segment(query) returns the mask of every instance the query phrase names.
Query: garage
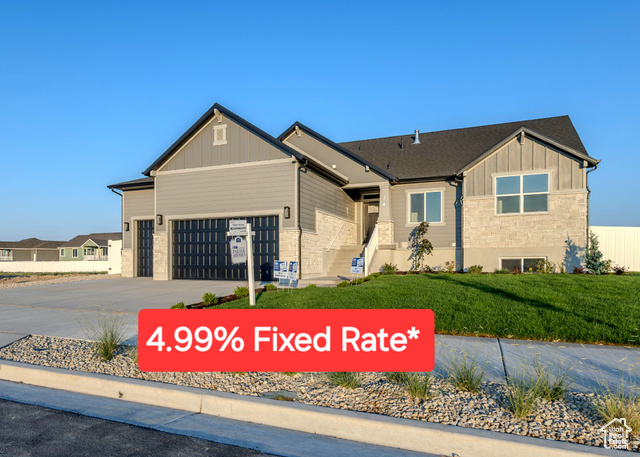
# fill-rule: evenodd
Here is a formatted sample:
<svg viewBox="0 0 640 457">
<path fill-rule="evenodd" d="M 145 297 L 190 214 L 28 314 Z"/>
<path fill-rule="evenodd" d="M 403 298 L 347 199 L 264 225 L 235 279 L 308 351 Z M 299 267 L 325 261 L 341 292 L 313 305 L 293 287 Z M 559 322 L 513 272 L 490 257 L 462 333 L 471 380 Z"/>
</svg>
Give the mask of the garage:
<svg viewBox="0 0 640 457">
<path fill-rule="evenodd" d="M 138 277 L 153 277 L 153 244 L 154 220 L 142 220 L 137 223 L 138 228 L 137 239 L 137 260 L 138 258 L 137 273 Z"/>
<path fill-rule="evenodd" d="M 239 280 L 247 280 L 247 272 L 246 265 L 231 265 L 229 238 L 226 234 L 228 230 L 229 219 L 198 219 L 173 221 L 172 228 L 173 279 Z M 251 223 L 254 233 L 254 276 L 256 280 L 265 281 L 273 281 L 273 266 L 279 251 L 279 216 L 264 216 L 262 217 L 246 217 L 247 222 Z"/>
</svg>

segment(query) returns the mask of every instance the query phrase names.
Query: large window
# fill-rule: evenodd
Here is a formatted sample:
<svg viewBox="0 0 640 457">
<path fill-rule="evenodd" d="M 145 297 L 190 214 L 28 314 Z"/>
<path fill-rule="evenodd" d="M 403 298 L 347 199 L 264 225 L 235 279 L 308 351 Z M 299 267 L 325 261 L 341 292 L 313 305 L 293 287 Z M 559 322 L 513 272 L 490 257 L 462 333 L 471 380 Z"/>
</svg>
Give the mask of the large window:
<svg viewBox="0 0 640 457">
<path fill-rule="evenodd" d="M 411 224 L 417 224 L 425 221 L 431 223 L 439 223 L 443 222 L 442 200 L 442 191 L 427 191 L 429 192 L 412 193 L 408 194 L 408 222 Z"/>
<path fill-rule="evenodd" d="M 496 198 L 496 214 L 516 214 L 548 211 L 549 177 L 548 173 L 531 174 L 497 177 L 495 178 Z"/>
</svg>

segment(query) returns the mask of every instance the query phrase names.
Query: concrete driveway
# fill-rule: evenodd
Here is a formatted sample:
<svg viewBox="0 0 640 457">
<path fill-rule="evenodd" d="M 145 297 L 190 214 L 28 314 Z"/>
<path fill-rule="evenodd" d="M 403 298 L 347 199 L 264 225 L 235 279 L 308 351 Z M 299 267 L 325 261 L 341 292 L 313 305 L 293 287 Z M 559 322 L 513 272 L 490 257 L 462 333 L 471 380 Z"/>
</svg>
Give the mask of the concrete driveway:
<svg viewBox="0 0 640 457">
<path fill-rule="evenodd" d="M 199 302 L 204 293 L 210 292 L 220 296 L 231 294 L 238 285 L 247 286 L 246 281 L 202 281 L 192 280 L 154 281 L 149 278 L 119 278 L 43 285 L 5 289 L 0 289 L 0 347 L 26 334 L 34 334 L 73 338 L 86 338 L 83 322 L 96 320 L 100 314 L 110 314 L 121 313 L 125 322 L 126 338 L 135 343 L 137 332 L 137 313 L 143 309 L 166 309 L 172 305 L 182 301 L 186 304 Z"/>
</svg>

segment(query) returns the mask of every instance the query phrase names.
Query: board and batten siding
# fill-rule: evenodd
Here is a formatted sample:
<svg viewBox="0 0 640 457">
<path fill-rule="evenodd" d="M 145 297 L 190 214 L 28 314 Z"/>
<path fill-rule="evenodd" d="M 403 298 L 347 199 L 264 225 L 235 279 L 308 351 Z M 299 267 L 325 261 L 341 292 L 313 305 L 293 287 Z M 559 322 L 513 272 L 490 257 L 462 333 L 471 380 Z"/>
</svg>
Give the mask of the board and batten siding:
<svg viewBox="0 0 640 457">
<path fill-rule="evenodd" d="M 147 217 L 154 218 L 154 189 L 145 189 L 143 190 L 129 190 L 123 191 L 122 203 L 123 207 L 123 223 L 128 222 L 130 227 L 129 231 L 123 231 L 123 249 L 131 249 L 133 246 L 133 237 L 136 232 L 136 228 L 132 218 L 145 218 Z"/>
<path fill-rule="evenodd" d="M 289 157 L 287 154 L 227 117 L 223 115 L 223 120 L 220 124 L 217 118 L 213 118 L 208 122 L 182 146 L 178 150 L 158 171 L 170 171 L 204 167 L 271 160 Z M 214 127 L 226 125 L 226 144 L 213 146 Z"/>
<path fill-rule="evenodd" d="M 419 224 L 409 223 L 407 206 L 410 193 L 427 192 L 431 190 L 443 190 L 443 218 L 444 224 L 430 224 L 426 237 L 433 244 L 434 248 L 454 248 L 460 243 L 460 234 L 461 220 L 459 208 L 459 200 L 461 196 L 461 187 L 459 183 L 441 181 L 437 182 L 393 185 L 391 189 L 391 212 L 394 223 L 395 241 L 399 247 L 404 247 L 409 240 L 410 233 Z"/>
<path fill-rule="evenodd" d="M 232 166 L 216 169 L 197 170 L 175 173 L 158 173 L 155 179 L 157 213 L 167 218 L 193 219 L 202 218 L 217 218 L 262 215 L 281 215 L 285 206 L 289 206 L 293 212 L 295 201 L 295 181 L 296 163 L 287 161 L 270 162 L 266 161 L 257 164 Z M 295 227 L 295 221 L 292 216 L 289 220 L 281 218 L 283 227 Z M 156 232 L 166 231 L 168 223 L 155 227 Z"/>
<path fill-rule="evenodd" d="M 519 139 L 515 138 L 479 163 L 465 173 L 465 197 L 486 196 L 493 196 L 493 175 L 501 173 L 540 171 L 550 170 L 550 191 L 564 191 L 585 189 L 586 186 L 582 161 L 572 157 L 550 146 L 544 144 L 526 135 L 523 145 Z"/>
<path fill-rule="evenodd" d="M 314 231 L 316 230 L 316 209 L 321 210 L 344 219 L 355 222 L 355 202 L 336 184 L 309 170 L 300 169 L 300 220 L 302 228 Z"/>
</svg>

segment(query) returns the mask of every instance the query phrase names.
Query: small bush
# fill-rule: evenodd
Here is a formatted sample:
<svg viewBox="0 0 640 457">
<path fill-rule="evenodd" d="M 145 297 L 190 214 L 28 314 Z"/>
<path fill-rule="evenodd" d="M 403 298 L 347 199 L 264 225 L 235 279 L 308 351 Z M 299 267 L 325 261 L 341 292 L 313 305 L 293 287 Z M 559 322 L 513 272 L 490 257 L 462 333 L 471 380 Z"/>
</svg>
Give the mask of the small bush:
<svg viewBox="0 0 640 457">
<path fill-rule="evenodd" d="M 319 287 L 315 284 L 310 284 L 305 287 L 308 289 L 312 288 L 316 288 Z"/>
<path fill-rule="evenodd" d="M 456 267 L 456 263 L 453 261 L 450 260 L 443 263 L 442 270 L 443 271 L 447 273 L 452 273 L 455 271 Z"/>
<path fill-rule="evenodd" d="M 296 372 L 282 372 L 282 374 L 292 377 L 293 376 L 298 373 Z"/>
<path fill-rule="evenodd" d="M 472 274 L 478 274 L 482 273 L 483 269 L 484 268 L 480 265 L 474 265 L 469 267 L 468 272 Z"/>
<path fill-rule="evenodd" d="M 622 266 L 614 266 L 612 269 L 612 270 L 615 275 L 623 275 L 625 272 L 626 274 L 626 267 Z"/>
<path fill-rule="evenodd" d="M 396 274 L 397 270 L 397 266 L 392 264 L 386 263 L 382 266 L 381 273 L 383 275 L 392 275 Z"/>
<path fill-rule="evenodd" d="M 408 379 L 408 373 L 406 372 L 387 372 L 386 375 L 387 379 L 391 382 L 401 384 L 405 384 Z"/>
<path fill-rule="evenodd" d="M 555 265 L 551 262 L 546 259 L 541 259 L 538 263 L 536 267 L 538 273 L 543 274 L 549 274 L 553 273 L 555 269 Z"/>
<path fill-rule="evenodd" d="M 377 278 L 381 276 L 381 273 L 377 272 L 372 273 L 370 276 L 373 276 L 373 278 Z"/>
<path fill-rule="evenodd" d="M 370 281 L 374 279 L 373 275 L 369 275 L 365 277 L 364 280 L 365 281 Z"/>
<path fill-rule="evenodd" d="M 571 369 L 563 370 L 557 370 L 553 371 L 546 365 L 537 360 L 534 364 L 534 370 L 536 378 L 533 382 L 535 386 L 535 396 L 543 398 L 549 401 L 556 401 L 564 397 L 568 389 L 573 382 L 569 375 Z"/>
<path fill-rule="evenodd" d="M 529 377 L 522 374 L 518 374 L 509 378 L 509 382 L 506 387 L 505 402 L 505 407 L 517 418 L 522 419 L 527 417 L 534 411 L 537 401 L 536 386 Z"/>
<path fill-rule="evenodd" d="M 633 431 L 632 433 L 637 437 L 640 433 L 640 397 L 633 395 L 629 396 L 624 394 L 622 390 L 615 392 L 608 391 L 595 401 L 595 408 L 602 421 L 606 423 L 616 418 L 626 418 L 627 424 Z"/>
<path fill-rule="evenodd" d="M 338 286 L 336 287 L 348 287 L 352 284 L 349 281 L 345 280 L 336 285 Z"/>
<path fill-rule="evenodd" d="M 203 302 L 208 306 L 212 306 L 218 303 L 218 299 L 215 294 L 211 293 L 205 293 L 202 298 Z"/>
<path fill-rule="evenodd" d="M 330 382 L 334 385 L 353 389 L 359 387 L 361 384 L 358 374 L 353 372 L 329 372 L 329 378 Z"/>
<path fill-rule="evenodd" d="M 239 298 L 244 298 L 249 296 L 249 290 L 247 287 L 241 286 L 237 286 L 234 291 L 235 295 Z"/>
<path fill-rule="evenodd" d="M 510 269 L 510 274 L 516 275 L 518 274 L 522 274 L 522 271 L 520 267 L 518 266 Z"/>
<path fill-rule="evenodd" d="M 410 373 L 407 376 L 405 383 L 404 383 L 410 395 L 415 398 L 425 399 L 429 397 L 430 381 L 430 375 L 428 374 L 423 375 Z"/>
<path fill-rule="evenodd" d="M 184 302 L 180 302 L 176 304 L 171 306 L 170 309 L 186 309 Z"/>
<path fill-rule="evenodd" d="M 585 269 L 582 267 L 578 266 L 574 266 L 573 269 L 573 274 L 585 274 Z"/>
<path fill-rule="evenodd" d="M 562 261 L 558 263 L 558 270 L 560 274 L 565 274 L 566 272 L 565 262 L 563 261 Z"/>
<path fill-rule="evenodd" d="M 494 272 L 494 274 L 510 274 L 510 273 L 509 269 L 504 268 L 502 269 L 496 269 Z"/>
<path fill-rule="evenodd" d="M 485 373 L 484 369 L 480 368 L 476 361 L 464 355 L 460 360 L 460 358 L 452 359 L 447 367 L 448 375 L 448 379 L 450 383 L 459 389 L 470 392 L 477 392 L 480 390 L 480 386 L 484 378 Z"/>
<path fill-rule="evenodd" d="M 277 290 L 277 286 L 271 283 L 265 285 L 265 290 L 270 291 L 272 291 Z"/>
<path fill-rule="evenodd" d="M 358 278 L 352 281 L 353 286 L 354 285 L 358 285 L 363 283 L 366 281 L 362 278 Z"/>
<path fill-rule="evenodd" d="M 86 321 L 86 327 L 85 332 L 88 338 L 94 341 L 94 349 L 97 355 L 102 359 L 106 361 L 112 360 L 115 355 L 118 348 L 124 339 L 124 321 L 121 314 L 106 314 L 99 316 L 96 323 Z"/>
<path fill-rule="evenodd" d="M 422 272 L 427 273 L 434 273 L 434 269 L 430 266 L 429 265 L 425 265 L 422 270 Z"/>
</svg>

